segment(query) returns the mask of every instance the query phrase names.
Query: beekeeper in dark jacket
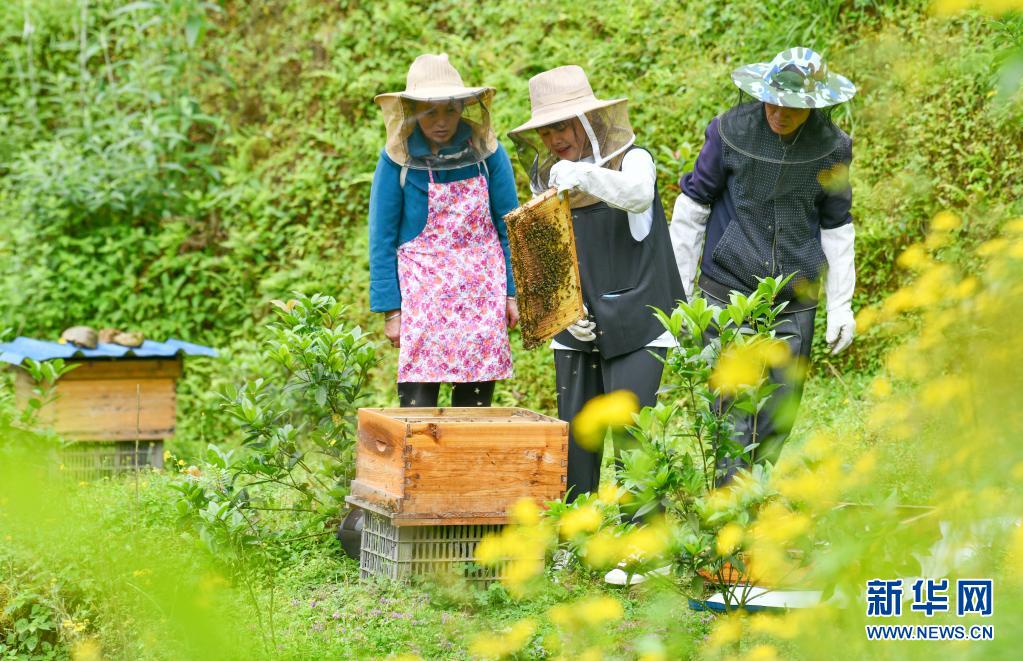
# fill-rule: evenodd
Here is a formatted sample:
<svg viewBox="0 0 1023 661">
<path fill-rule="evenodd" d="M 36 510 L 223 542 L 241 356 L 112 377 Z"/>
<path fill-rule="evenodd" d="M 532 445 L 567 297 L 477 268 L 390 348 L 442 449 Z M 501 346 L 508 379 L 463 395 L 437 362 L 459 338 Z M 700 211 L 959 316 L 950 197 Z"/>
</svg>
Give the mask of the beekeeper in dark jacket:
<svg viewBox="0 0 1023 661">
<path fill-rule="evenodd" d="M 670 229 L 675 256 L 686 293 L 691 295 L 696 287 L 711 304 L 725 307 L 731 290 L 749 294 L 757 288 L 759 278 L 795 275 L 780 295 L 788 304 L 779 320 L 778 336 L 787 340 L 798 369 L 773 370 L 771 380 L 781 385 L 755 421 L 749 416 L 736 423 L 740 444 L 750 446 L 756 428 L 758 445 L 753 454 L 756 461 L 775 461 L 793 425 L 811 347 L 821 279 L 827 302 L 826 340 L 833 354 L 844 350 L 854 338 L 855 324 L 851 303 L 855 283 L 853 218 L 850 213 L 852 194 L 847 174 L 852 156 L 850 137 L 831 122 L 830 109 L 852 98 L 856 90 L 849 80 L 830 71 L 819 54 L 808 48 L 788 48 L 770 62 L 742 66 L 731 75 L 740 92 L 739 104 L 712 120 L 706 130 L 706 141 L 691 172 L 682 177 Z"/>
</svg>

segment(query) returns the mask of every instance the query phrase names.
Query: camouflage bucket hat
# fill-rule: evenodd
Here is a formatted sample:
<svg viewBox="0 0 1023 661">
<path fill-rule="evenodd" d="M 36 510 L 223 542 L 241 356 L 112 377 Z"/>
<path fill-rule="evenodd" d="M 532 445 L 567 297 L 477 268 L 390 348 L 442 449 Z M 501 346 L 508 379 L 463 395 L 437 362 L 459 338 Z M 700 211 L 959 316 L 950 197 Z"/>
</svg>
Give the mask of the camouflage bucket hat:
<svg viewBox="0 0 1023 661">
<path fill-rule="evenodd" d="M 850 100 L 856 94 L 856 87 L 845 77 L 828 71 L 826 63 L 818 53 L 809 48 L 796 47 L 783 50 L 770 63 L 758 63 L 744 66 L 732 72 L 732 79 L 739 88 L 761 101 L 785 107 L 800 108 L 821 108 L 836 105 Z"/>
</svg>

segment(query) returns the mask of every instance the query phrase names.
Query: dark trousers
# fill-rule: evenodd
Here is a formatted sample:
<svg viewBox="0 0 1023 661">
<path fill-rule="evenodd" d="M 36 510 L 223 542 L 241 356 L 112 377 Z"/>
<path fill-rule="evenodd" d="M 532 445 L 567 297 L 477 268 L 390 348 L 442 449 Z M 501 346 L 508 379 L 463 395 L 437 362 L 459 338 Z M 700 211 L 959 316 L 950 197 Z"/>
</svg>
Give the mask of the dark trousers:
<svg viewBox="0 0 1023 661">
<path fill-rule="evenodd" d="M 452 383 L 452 407 L 486 407 L 491 405 L 496 382 L 492 381 L 476 382 Z M 432 408 L 437 406 L 439 394 L 440 383 L 434 382 L 398 382 L 397 387 L 400 407 L 423 407 Z"/>
<path fill-rule="evenodd" d="M 666 348 L 642 348 L 628 354 L 610 359 L 603 358 L 599 353 L 565 350 L 554 350 L 559 418 L 570 423 L 567 474 L 568 502 L 572 501 L 581 494 L 597 490 L 599 483 L 603 449 L 591 451 L 577 445 L 571 429 L 571 422 L 587 401 L 596 396 L 618 390 L 628 390 L 637 395 L 641 406 L 654 406 L 664 365 L 650 354 L 655 353 L 662 358 L 666 355 Z M 629 444 L 627 438 L 617 436 L 614 443 L 616 456 Z"/>
<path fill-rule="evenodd" d="M 776 462 L 793 427 L 801 400 L 813 338 L 816 308 L 778 315 L 776 336 L 788 343 L 791 355 L 790 364 L 770 370 L 769 381 L 779 385 L 759 413 L 754 416 L 736 411 L 734 437 L 742 447 L 747 447 L 754 442 L 754 432 L 758 444 L 752 453 L 753 463 Z M 749 455 L 743 460 L 731 459 L 721 463 L 726 473 L 718 480 L 719 485 L 728 482 L 740 466 L 749 467 Z M 703 296 L 712 304 L 719 307 L 726 307 L 726 303 L 704 292 Z M 710 327 L 705 335 L 705 341 L 709 341 L 717 336 L 716 332 Z M 727 401 L 720 404 L 727 406 Z"/>
</svg>

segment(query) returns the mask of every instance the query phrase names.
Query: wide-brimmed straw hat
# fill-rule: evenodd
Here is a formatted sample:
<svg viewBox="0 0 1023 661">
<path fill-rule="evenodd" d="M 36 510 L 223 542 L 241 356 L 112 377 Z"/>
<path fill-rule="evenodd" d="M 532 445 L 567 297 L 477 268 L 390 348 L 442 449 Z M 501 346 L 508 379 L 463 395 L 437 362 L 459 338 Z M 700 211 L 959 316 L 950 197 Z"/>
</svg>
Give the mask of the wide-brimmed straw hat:
<svg viewBox="0 0 1023 661">
<path fill-rule="evenodd" d="M 447 54 L 425 54 L 417 57 L 409 68 L 405 91 L 380 94 L 373 98 L 382 110 L 387 132 L 386 153 L 396 163 L 402 166 L 417 168 L 447 169 L 465 166 L 487 158 L 497 150 L 498 141 L 490 122 L 490 107 L 496 92 L 495 88 L 487 86 L 470 87 L 465 86 L 459 73 L 449 62 Z M 471 133 L 468 148 L 463 150 L 458 158 L 433 159 L 428 163 L 413 156 L 409 150 L 408 140 L 416 128 L 419 115 L 416 106 L 419 101 L 443 102 L 460 100 L 462 111 L 461 123 L 470 127 Z"/>
<path fill-rule="evenodd" d="M 732 80 L 741 89 L 761 101 L 790 108 L 822 108 L 836 105 L 850 100 L 856 93 L 856 88 L 850 80 L 838 74 L 830 73 L 826 63 L 819 53 L 804 47 L 793 47 L 780 52 L 771 62 L 750 64 L 736 69 L 732 74 Z"/>
<path fill-rule="evenodd" d="M 495 88 L 486 86 L 474 87 L 465 86 L 459 73 L 450 63 L 447 54 L 424 54 L 417 57 L 409 68 L 407 75 L 406 89 L 402 91 L 379 94 L 373 100 L 379 104 L 384 99 L 396 97 L 422 101 L 451 99 L 477 96 L 485 92 L 493 93 Z"/>
<path fill-rule="evenodd" d="M 510 131 L 509 135 L 535 129 L 562 121 L 599 109 L 618 104 L 627 102 L 626 98 L 602 100 L 595 96 L 585 73 L 581 67 L 574 65 L 566 65 L 533 76 L 529 81 L 531 112 L 530 120 Z"/>
</svg>

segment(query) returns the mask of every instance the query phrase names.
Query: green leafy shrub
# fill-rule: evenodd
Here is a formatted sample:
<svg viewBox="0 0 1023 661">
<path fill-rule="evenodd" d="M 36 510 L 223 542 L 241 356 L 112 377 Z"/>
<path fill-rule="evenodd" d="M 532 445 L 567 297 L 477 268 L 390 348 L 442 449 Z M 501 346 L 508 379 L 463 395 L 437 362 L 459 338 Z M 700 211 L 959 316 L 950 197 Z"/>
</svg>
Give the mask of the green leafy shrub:
<svg viewBox="0 0 1023 661">
<path fill-rule="evenodd" d="M 201 536 L 213 550 L 235 551 L 274 540 L 281 541 L 325 534 L 325 524 L 339 516 L 354 469 L 356 410 L 364 398 L 369 372 L 375 363 L 375 347 L 358 327 L 345 322 L 345 307 L 326 295 L 298 296 L 288 302 L 276 301 L 276 320 L 265 325 L 266 340 L 262 357 L 276 368 L 274 375 L 231 388 L 224 396 L 223 409 L 238 423 L 243 435 L 242 447 L 230 451 L 211 445 L 202 468 L 192 467 L 184 471 L 179 508 L 183 514 L 198 513 Z"/>
</svg>

